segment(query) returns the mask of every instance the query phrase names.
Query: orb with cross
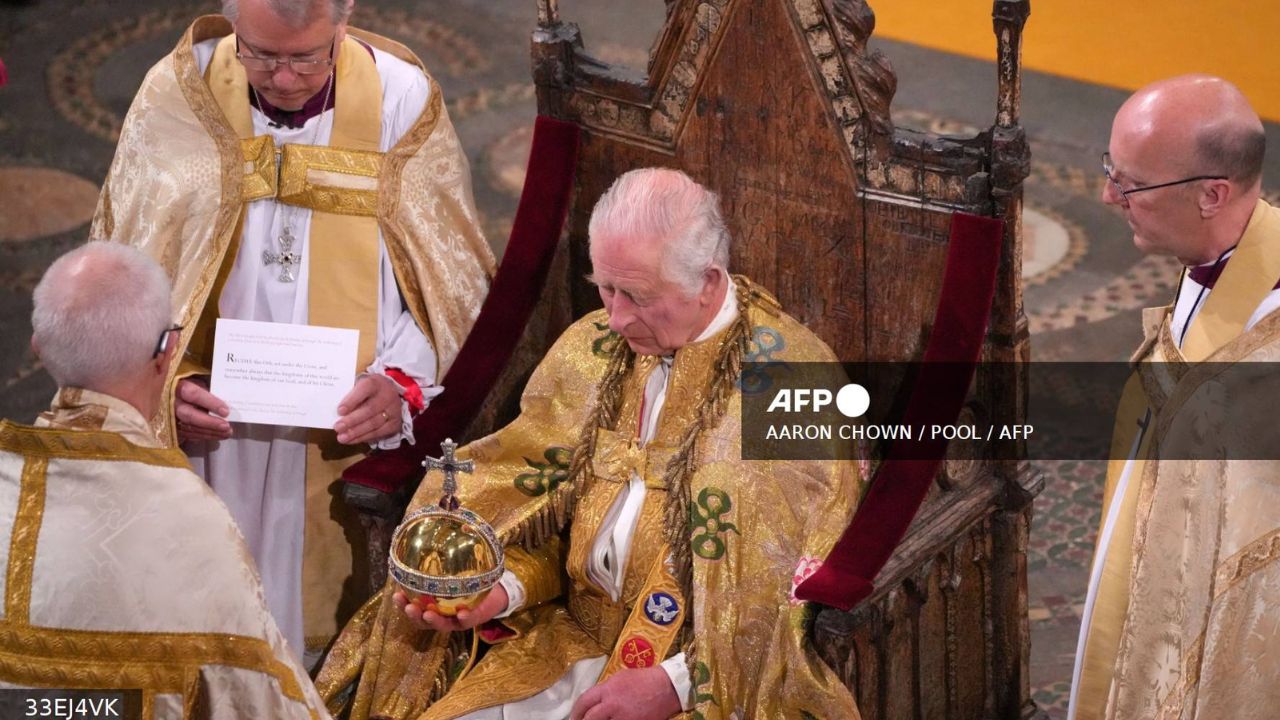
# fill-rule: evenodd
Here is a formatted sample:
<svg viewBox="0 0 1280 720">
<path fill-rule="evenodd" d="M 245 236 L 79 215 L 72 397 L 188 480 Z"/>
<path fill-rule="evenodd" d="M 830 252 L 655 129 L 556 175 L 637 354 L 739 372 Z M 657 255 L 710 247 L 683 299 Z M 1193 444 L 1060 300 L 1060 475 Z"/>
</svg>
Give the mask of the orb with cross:
<svg viewBox="0 0 1280 720">
<path fill-rule="evenodd" d="M 445 616 L 455 616 L 459 610 L 473 608 L 483 600 L 500 578 L 504 569 L 504 551 L 492 526 L 477 514 L 461 506 L 457 498 L 457 474 L 474 472 L 474 460 L 458 461 L 455 456 L 456 444 L 449 438 L 442 443 L 442 457 L 428 458 L 422 463 L 429 476 L 434 469 L 443 473 L 443 494 L 438 504 L 430 504 L 411 512 L 394 532 L 389 559 L 389 574 L 404 590 L 408 598 L 425 610 L 431 610 Z"/>
</svg>

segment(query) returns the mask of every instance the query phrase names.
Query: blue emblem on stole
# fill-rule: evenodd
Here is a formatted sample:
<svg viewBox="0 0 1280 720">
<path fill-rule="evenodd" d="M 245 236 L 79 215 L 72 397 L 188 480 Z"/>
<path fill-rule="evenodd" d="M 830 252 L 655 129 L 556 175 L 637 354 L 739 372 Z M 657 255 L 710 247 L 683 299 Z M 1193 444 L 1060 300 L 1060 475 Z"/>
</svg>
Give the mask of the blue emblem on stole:
<svg viewBox="0 0 1280 720">
<path fill-rule="evenodd" d="M 646 618 L 657 625 L 664 626 L 671 624 L 677 617 L 680 611 L 678 603 L 673 596 L 665 592 L 653 592 L 647 598 L 644 605 L 644 611 Z"/>
</svg>

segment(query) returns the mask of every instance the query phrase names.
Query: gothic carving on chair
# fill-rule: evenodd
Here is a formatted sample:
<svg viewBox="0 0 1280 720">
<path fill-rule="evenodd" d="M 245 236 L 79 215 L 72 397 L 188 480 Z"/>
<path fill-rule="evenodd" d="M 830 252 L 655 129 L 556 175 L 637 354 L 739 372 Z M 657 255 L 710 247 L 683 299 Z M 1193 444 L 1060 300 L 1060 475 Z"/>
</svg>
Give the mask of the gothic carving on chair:
<svg viewBox="0 0 1280 720">
<path fill-rule="evenodd" d="M 995 294 L 982 351 L 984 361 L 1012 363 L 1030 359 L 1019 277 L 1022 247 L 1018 220 L 1030 156 L 1019 120 L 1021 31 L 1029 10 L 1027 0 L 994 0 L 993 13 L 997 48 L 995 125 L 972 137 L 941 136 L 895 129 L 889 110 L 897 79 L 886 58 L 866 47 L 875 25 L 873 11 L 863 0 L 667 0 L 667 17 L 643 79 L 591 57 L 576 27 L 548 0 L 541 0 L 532 44 L 539 113 L 580 125 L 583 136 L 568 227 L 569 279 L 575 317 L 599 306 L 595 292 L 581 280 L 589 270 L 585 231 L 591 207 L 616 176 L 637 166 L 677 166 L 720 194 L 735 243 L 733 266 L 773 290 L 786 309 L 808 324 L 847 362 L 918 360 L 931 334 L 954 211 L 1005 220 Z M 1016 447 L 984 446 L 945 462 L 904 539 L 875 579 L 871 594 L 849 613 L 825 608 L 815 621 L 814 638 L 822 654 L 856 693 L 864 717 L 1029 718 L 1037 712 L 1029 697 L 1026 548 L 1031 502 L 1041 482 L 1025 462 L 990 459 L 1025 456 Z M 999 379 L 983 369 L 974 381 L 962 417 L 1026 418 L 1026 371 Z"/>
</svg>

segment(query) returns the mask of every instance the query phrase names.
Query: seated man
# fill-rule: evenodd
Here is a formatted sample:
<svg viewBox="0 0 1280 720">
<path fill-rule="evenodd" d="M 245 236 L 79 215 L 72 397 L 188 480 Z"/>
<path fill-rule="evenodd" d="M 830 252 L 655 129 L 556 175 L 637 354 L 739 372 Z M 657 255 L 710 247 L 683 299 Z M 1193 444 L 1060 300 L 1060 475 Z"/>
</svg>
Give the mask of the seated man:
<svg viewBox="0 0 1280 720">
<path fill-rule="evenodd" d="M 847 523 L 861 491 L 856 469 L 850 462 L 742 462 L 740 435 L 742 362 L 765 358 L 787 362 L 836 361 L 828 346 L 780 309 L 774 299 L 749 279 L 728 275 L 729 241 L 715 195 L 675 170 L 646 169 L 627 173 L 599 200 L 589 227 L 593 275 L 606 308 L 583 317 L 563 334 L 528 383 L 515 422 L 462 450 L 476 462 L 477 473 L 460 479 L 462 502 L 491 521 L 508 548 L 506 576 L 476 608 L 448 618 L 406 602 L 401 592 L 385 591 L 368 603 L 341 634 L 316 684 L 334 711 L 345 704 L 353 718 L 666 718 L 694 708 L 705 718 L 857 718 L 853 697 L 805 643 L 809 610 L 792 596 L 794 572 L 821 559 Z M 488 649 L 472 667 L 457 677 L 464 643 L 449 643 L 450 632 L 477 627 Z M 439 499 L 440 483 L 429 477 L 411 504 L 418 507 Z"/>
<path fill-rule="evenodd" d="M 143 702 L 157 718 L 208 717 L 308 718 L 328 716 L 311 683 L 286 644 L 265 605 L 256 569 L 228 511 L 177 450 L 163 448 L 147 419 L 156 415 L 174 348 L 169 283 L 162 269 L 142 252 L 119 244 L 90 243 L 55 261 L 34 291 L 32 347 L 60 387 L 51 407 L 32 427 L 0 421 L 0 562 L 7 568 L 0 648 L 0 686 L 143 690 Z"/>
</svg>

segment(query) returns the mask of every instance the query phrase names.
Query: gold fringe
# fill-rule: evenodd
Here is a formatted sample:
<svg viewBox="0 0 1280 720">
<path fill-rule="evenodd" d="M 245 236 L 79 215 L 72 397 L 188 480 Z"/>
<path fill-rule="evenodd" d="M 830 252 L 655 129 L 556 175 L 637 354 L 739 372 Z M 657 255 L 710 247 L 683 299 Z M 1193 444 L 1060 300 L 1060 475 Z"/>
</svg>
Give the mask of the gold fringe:
<svg viewBox="0 0 1280 720">
<path fill-rule="evenodd" d="M 505 546 L 517 544 L 527 550 L 532 551 L 538 548 L 552 537 L 558 535 L 567 523 L 570 512 L 569 506 L 573 496 L 569 482 L 565 482 L 517 519 L 508 523 L 497 533 L 499 541 Z"/>
<path fill-rule="evenodd" d="M 552 536 L 560 533 L 573 515 L 578 498 L 582 496 L 594 476 L 591 464 L 598 428 L 613 428 L 620 405 L 623 380 L 633 367 L 635 356 L 626 342 L 619 342 L 615 346 L 597 393 L 597 401 L 589 422 L 585 423 L 570 464 L 570 471 L 566 480 L 541 503 L 524 516 L 499 532 L 499 539 L 505 544 L 519 543 L 527 550 L 534 550 Z"/>
<path fill-rule="evenodd" d="M 673 558 L 676 579 L 685 598 L 692 598 L 691 515 L 690 481 L 696 466 L 696 445 L 703 432 L 723 416 L 735 391 L 751 336 L 748 309 L 755 307 L 773 315 L 780 313 L 780 307 L 774 299 L 745 277 L 734 275 L 738 316 L 730 327 L 715 364 L 703 404 L 698 410 L 695 422 L 684 432 L 675 454 L 664 470 L 663 479 L 668 489 L 667 503 L 664 509 L 664 528 Z M 590 466 L 599 429 L 614 430 L 621 402 L 623 381 L 634 365 L 635 355 L 624 341 L 616 346 L 599 389 L 593 421 L 585 426 L 573 457 L 568 485 L 574 494 L 570 511 L 595 477 Z M 683 649 L 691 674 L 696 660 L 692 632 Z"/>
<path fill-rule="evenodd" d="M 738 316 L 731 325 L 715 362 L 715 368 L 695 422 L 687 429 L 679 444 L 677 453 L 668 464 L 663 476 L 669 491 L 663 521 L 672 555 L 675 577 L 687 602 L 692 596 L 691 511 L 691 480 L 696 464 L 696 445 L 703 432 L 722 418 L 736 389 L 751 336 L 750 323 L 746 314 L 754 302 L 763 300 L 758 287 L 739 275 L 736 279 Z M 696 649 L 693 633 L 682 649 L 692 678 L 696 663 Z"/>
</svg>

